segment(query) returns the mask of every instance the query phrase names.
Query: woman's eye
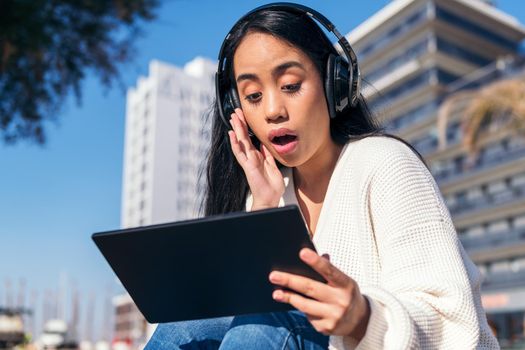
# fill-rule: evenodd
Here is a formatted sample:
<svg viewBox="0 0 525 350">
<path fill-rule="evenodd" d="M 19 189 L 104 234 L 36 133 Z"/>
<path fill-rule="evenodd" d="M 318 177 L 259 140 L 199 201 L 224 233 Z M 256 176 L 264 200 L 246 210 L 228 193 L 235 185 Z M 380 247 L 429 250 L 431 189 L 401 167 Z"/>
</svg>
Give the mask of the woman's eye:
<svg viewBox="0 0 525 350">
<path fill-rule="evenodd" d="M 300 87 L 301 87 L 301 83 L 295 83 L 297 84 L 292 84 L 284 85 L 282 88 L 283 91 L 288 92 L 295 92 L 299 91 Z"/>
<path fill-rule="evenodd" d="M 260 98 L 261 94 L 259 91 L 258 93 L 254 93 L 246 96 L 245 98 L 248 102 L 253 103 L 257 102 Z"/>
</svg>

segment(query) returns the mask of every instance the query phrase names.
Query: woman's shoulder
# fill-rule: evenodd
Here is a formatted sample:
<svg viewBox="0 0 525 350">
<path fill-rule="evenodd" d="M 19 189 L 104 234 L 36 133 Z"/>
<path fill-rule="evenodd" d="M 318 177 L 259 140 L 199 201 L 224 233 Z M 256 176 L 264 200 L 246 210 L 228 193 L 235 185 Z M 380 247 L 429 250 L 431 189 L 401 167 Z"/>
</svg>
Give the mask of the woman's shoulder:
<svg viewBox="0 0 525 350">
<path fill-rule="evenodd" d="M 396 152 L 410 150 L 410 148 L 407 143 L 396 137 L 386 134 L 388 135 L 374 135 L 355 140 L 351 140 L 348 145 L 358 148 L 365 148 L 371 150 L 376 149 L 385 152 L 393 151 Z"/>
<path fill-rule="evenodd" d="M 359 161 L 363 164 L 370 164 L 377 165 L 394 160 L 399 161 L 400 159 L 415 160 L 420 161 L 419 157 L 411 146 L 398 138 L 386 135 L 373 135 L 361 139 L 350 141 L 347 147 L 353 161 Z"/>
</svg>

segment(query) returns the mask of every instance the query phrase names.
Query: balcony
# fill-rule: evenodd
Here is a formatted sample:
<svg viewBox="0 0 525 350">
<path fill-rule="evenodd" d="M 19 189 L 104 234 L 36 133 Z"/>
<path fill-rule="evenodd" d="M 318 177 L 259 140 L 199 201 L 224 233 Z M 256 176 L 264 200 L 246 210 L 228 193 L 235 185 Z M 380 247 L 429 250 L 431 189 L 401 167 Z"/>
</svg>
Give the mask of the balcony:
<svg viewBox="0 0 525 350">
<path fill-rule="evenodd" d="M 520 200 L 525 199 L 525 186 L 521 186 L 519 187 L 509 188 L 501 192 L 490 194 L 486 194 L 483 196 L 474 200 L 467 200 L 466 198 L 460 199 L 453 205 L 449 205 L 449 210 L 452 215 L 458 215 L 466 212 L 484 209 Z"/>
<path fill-rule="evenodd" d="M 478 236 L 467 236 L 463 235 L 459 237 L 463 246 L 469 253 L 480 250 L 491 249 L 512 245 L 519 242 L 525 242 L 525 227 L 504 232 L 492 233 L 486 233 L 482 235 Z"/>
<path fill-rule="evenodd" d="M 488 156 L 483 155 L 478 158 L 475 165 L 467 169 L 463 168 L 463 164 L 459 164 L 451 169 L 445 169 L 434 174 L 433 175 L 436 181 L 442 186 L 454 181 L 458 181 L 466 177 L 471 176 L 483 170 L 516 160 L 525 157 L 525 148 L 522 147 Z"/>
<path fill-rule="evenodd" d="M 434 137 L 426 137 L 424 138 L 416 141 L 411 144 L 418 150 L 418 152 L 424 156 L 433 152 L 437 149 L 438 145 L 438 140 Z"/>
<path fill-rule="evenodd" d="M 521 287 L 525 286 L 525 269 L 515 271 L 493 272 L 485 275 L 484 280 L 482 284 L 482 291 L 487 292 L 485 291 L 517 287 Z"/>
<path fill-rule="evenodd" d="M 439 100 L 436 100 L 425 103 L 402 115 L 388 122 L 386 126 L 386 131 L 395 134 L 399 133 L 405 129 L 430 118 L 434 117 L 439 105 Z"/>
</svg>

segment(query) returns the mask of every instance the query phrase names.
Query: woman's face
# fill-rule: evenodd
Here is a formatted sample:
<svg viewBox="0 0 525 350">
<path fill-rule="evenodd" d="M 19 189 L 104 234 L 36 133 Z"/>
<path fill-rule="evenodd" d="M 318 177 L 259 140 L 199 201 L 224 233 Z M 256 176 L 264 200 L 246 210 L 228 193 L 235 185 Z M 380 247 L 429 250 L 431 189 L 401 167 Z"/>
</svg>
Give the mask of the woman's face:
<svg viewBox="0 0 525 350">
<path fill-rule="evenodd" d="M 285 41 L 265 33 L 250 33 L 243 38 L 234 54 L 233 64 L 239 97 L 247 123 L 256 136 L 270 151 L 279 162 L 289 167 L 296 167 L 306 164 L 317 157 L 323 157 L 334 143 L 330 137 L 329 116 L 322 83 L 320 76 L 313 62 L 304 52 Z"/>
</svg>

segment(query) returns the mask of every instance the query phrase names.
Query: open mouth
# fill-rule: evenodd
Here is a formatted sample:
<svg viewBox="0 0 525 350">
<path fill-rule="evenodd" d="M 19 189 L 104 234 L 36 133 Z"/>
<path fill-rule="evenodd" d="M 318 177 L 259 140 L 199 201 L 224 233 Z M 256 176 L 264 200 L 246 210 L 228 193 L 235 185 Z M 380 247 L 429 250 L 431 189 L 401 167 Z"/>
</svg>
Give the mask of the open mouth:
<svg viewBox="0 0 525 350">
<path fill-rule="evenodd" d="M 288 154 L 294 151 L 298 144 L 298 138 L 297 134 L 293 131 L 289 129 L 283 128 L 271 130 L 268 136 L 269 139 L 272 144 L 275 151 L 282 155 Z"/>
<path fill-rule="evenodd" d="M 276 136 L 271 139 L 271 142 L 278 145 L 285 145 L 296 140 L 298 136 L 290 134 L 286 134 L 281 136 Z"/>
</svg>

